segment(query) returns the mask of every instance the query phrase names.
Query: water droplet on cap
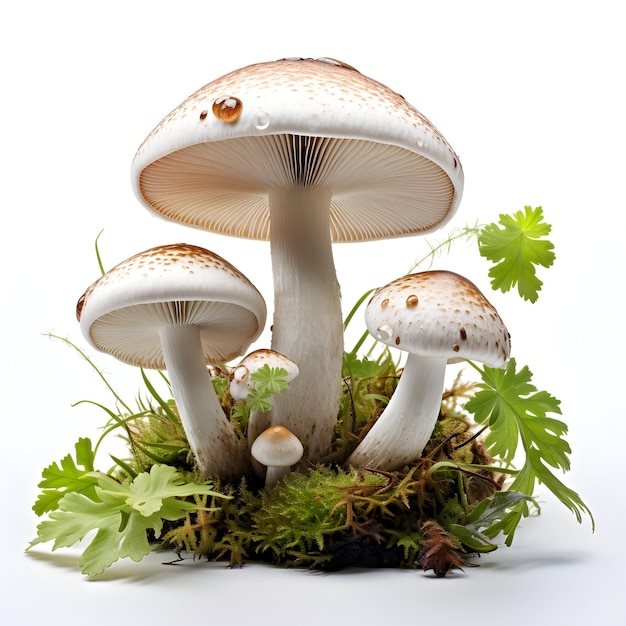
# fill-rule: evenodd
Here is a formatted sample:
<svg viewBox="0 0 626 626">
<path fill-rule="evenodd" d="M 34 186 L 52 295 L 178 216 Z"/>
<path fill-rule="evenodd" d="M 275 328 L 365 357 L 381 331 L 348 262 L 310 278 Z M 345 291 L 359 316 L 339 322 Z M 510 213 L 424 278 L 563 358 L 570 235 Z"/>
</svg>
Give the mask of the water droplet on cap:
<svg viewBox="0 0 626 626">
<path fill-rule="evenodd" d="M 354 67 L 346 63 L 333 58 L 327 57 L 322 57 L 315 59 L 319 62 L 327 63 L 328 64 L 359 72 Z"/>
<path fill-rule="evenodd" d="M 227 123 L 233 123 L 240 117 L 243 107 L 243 103 L 238 98 L 230 96 L 223 96 L 215 100 L 212 107 L 212 111 L 216 118 Z"/>
<path fill-rule="evenodd" d="M 394 331 L 392 326 L 386 324 L 381 326 L 376 329 L 376 338 L 380 341 L 386 342 L 394 335 Z"/>
<path fill-rule="evenodd" d="M 270 119 L 268 114 L 263 111 L 260 111 L 255 114 L 253 122 L 255 128 L 259 130 L 263 130 L 269 127 L 270 123 Z"/>
</svg>

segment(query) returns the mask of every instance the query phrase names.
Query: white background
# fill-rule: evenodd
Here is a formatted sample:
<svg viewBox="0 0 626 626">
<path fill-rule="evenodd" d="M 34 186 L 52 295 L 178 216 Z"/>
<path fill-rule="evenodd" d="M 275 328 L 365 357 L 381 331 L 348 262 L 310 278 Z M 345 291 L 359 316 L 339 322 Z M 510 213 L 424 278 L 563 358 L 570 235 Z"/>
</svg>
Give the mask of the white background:
<svg viewBox="0 0 626 626">
<path fill-rule="evenodd" d="M 0 379 L 2 395 L 2 576 L 0 613 L 5 624 L 98 624 L 192 620 L 307 624 L 332 623 L 341 617 L 370 622 L 509 623 L 619 624 L 626 617 L 621 591 L 625 507 L 623 450 L 626 443 L 623 400 L 624 315 L 622 311 L 624 202 L 624 34 L 619 2 L 341 2 L 337 1 L 109 2 L 6 2 L 0 11 L 2 208 L 1 260 L 3 340 Z M 253 566 L 228 571 L 222 564 L 188 563 L 178 568 L 162 566 L 160 556 L 141 563 L 117 563 L 99 581 L 86 581 L 76 568 L 77 552 L 39 548 L 26 556 L 23 549 L 34 536 L 37 520 L 30 509 L 42 467 L 70 452 L 77 436 L 97 437 L 105 414 L 86 406 L 69 406 L 84 397 L 110 404 L 111 398 L 93 372 L 71 349 L 42 335 L 55 332 L 84 346 L 74 315 L 75 301 L 98 274 L 93 241 L 102 228 L 100 247 L 106 268 L 151 245 L 186 241 L 210 248 L 238 266 L 272 302 L 268 244 L 240 241 L 177 226 L 151 216 L 131 195 L 129 163 L 146 134 L 178 103 L 205 83 L 240 66 L 287 56 L 336 57 L 401 93 L 435 123 L 460 155 L 466 177 L 464 199 L 451 227 L 493 221 L 501 213 L 541 204 L 552 227 L 557 259 L 553 269 L 539 273 L 546 286 L 535 306 L 511 294 L 490 293 L 487 268 L 474 249 L 462 246 L 435 264 L 464 273 L 489 294 L 511 331 L 516 359 L 533 370 L 535 384 L 560 398 L 572 448 L 572 470 L 563 480 L 582 495 L 598 521 L 594 535 L 587 519 L 581 526 L 548 492 L 540 491 L 544 514 L 525 521 L 511 549 L 504 547 L 480 560 L 481 566 L 439 581 L 418 571 L 354 571 L 323 575 Z M 364 291 L 402 275 L 427 248 L 418 238 L 334 247 L 346 313 Z M 103 355 L 93 355 L 119 391 L 131 401 L 139 388 L 139 373 Z"/>
</svg>

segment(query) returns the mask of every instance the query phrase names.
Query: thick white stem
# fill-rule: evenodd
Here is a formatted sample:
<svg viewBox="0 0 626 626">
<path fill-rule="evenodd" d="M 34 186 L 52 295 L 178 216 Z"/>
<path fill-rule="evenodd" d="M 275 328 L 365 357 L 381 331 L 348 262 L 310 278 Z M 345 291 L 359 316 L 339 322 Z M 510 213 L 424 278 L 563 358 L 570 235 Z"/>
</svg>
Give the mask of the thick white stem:
<svg viewBox="0 0 626 626">
<path fill-rule="evenodd" d="M 225 415 L 213 388 L 202 351 L 199 330 L 195 325 L 165 327 L 161 330 L 160 336 L 168 376 L 180 418 L 202 478 L 220 478 L 224 480 L 238 480 L 246 471 L 246 463 L 241 444 Z"/>
<path fill-rule="evenodd" d="M 272 424 L 285 426 L 299 438 L 305 449 L 304 458 L 314 462 L 329 452 L 338 411 L 341 391 L 341 371 L 343 351 L 343 332 L 340 293 L 333 261 L 329 213 L 331 196 L 328 190 L 298 188 L 273 192 L 270 196 L 271 228 L 271 250 L 275 292 L 272 348 L 295 361 L 301 373 L 290 384 L 289 390 L 276 396 Z"/>
<path fill-rule="evenodd" d="M 435 427 L 441 406 L 446 364 L 446 358 L 428 358 L 409 354 L 402 375 L 389 403 L 374 425 L 348 459 L 347 463 L 355 467 L 370 467 L 388 471 L 397 470 L 419 458 Z"/>
</svg>

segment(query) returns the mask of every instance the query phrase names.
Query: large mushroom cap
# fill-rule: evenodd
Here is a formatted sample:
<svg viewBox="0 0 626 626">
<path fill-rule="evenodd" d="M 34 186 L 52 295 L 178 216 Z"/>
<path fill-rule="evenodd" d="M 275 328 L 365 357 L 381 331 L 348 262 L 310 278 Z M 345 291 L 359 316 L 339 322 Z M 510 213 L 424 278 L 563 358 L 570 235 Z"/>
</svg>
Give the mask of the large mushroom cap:
<svg viewBox="0 0 626 626">
<path fill-rule="evenodd" d="M 451 362 L 467 359 L 482 362 L 492 367 L 502 367 L 508 361 L 510 353 L 510 336 L 497 311 L 473 283 L 456 273 L 445 271 L 425 271 L 402 277 L 377 290 L 366 307 L 365 317 L 368 331 L 381 342 L 408 352 L 425 356 L 444 358 Z"/>
<path fill-rule="evenodd" d="M 430 232 L 448 220 L 455 212 L 462 194 L 463 174 L 458 157 L 438 130 L 399 94 L 344 64 L 328 59 L 286 59 L 243 67 L 210 83 L 185 100 L 150 133 L 137 152 L 132 165 L 132 185 L 142 203 L 166 218 L 213 231 L 245 238 L 269 239 L 268 193 L 276 188 L 312 187 L 331 190 L 330 231 L 334 242 L 371 240 Z"/>
<path fill-rule="evenodd" d="M 92 284 L 78 301 L 77 316 L 84 336 L 95 348 L 112 355 L 124 362 L 149 368 L 165 369 L 159 329 L 169 326 L 195 325 L 199 327 L 203 351 L 207 362 L 221 363 L 226 362 L 245 352 L 247 348 L 262 332 L 266 317 L 265 303 L 261 295 L 245 276 L 221 257 L 203 248 L 186 244 L 175 244 L 156 247 L 133 256 L 119 264 Z"/>
</svg>

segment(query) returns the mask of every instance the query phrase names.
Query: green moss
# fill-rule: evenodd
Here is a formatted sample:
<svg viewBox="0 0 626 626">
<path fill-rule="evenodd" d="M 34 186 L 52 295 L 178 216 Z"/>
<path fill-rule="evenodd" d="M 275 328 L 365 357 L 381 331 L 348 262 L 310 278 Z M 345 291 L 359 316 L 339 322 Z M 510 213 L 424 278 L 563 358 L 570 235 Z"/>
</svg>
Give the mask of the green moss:
<svg viewBox="0 0 626 626">
<path fill-rule="evenodd" d="M 288 567 L 301 566 L 323 569 L 335 569 L 347 566 L 386 567 L 414 567 L 423 548 L 422 525 L 433 520 L 446 529 L 462 523 L 477 503 L 499 491 L 499 478 L 489 470 L 463 471 L 455 465 L 485 464 L 490 461 L 480 442 L 473 435 L 470 422 L 463 411 L 463 402 L 473 391 L 473 386 L 456 381 L 444 394 L 439 420 L 421 459 L 397 472 L 342 468 L 343 463 L 364 433 L 380 415 L 397 384 L 398 373 L 389 355 L 384 355 L 375 362 L 346 355 L 344 362 L 344 391 L 338 418 L 332 458 L 305 473 L 290 473 L 271 491 L 243 479 L 240 485 L 217 485 L 218 490 L 231 499 L 206 502 L 206 496 L 197 499 L 197 509 L 173 525 L 169 525 L 162 536 L 153 540 L 161 546 L 199 557 L 228 560 L 231 565 L 240 565 L 249 560 L 261 560 Z M 132 467 L 149 466 L 156 450 L 161 461 L 179 465 L 180 470 L 193 471 L 175 407 L 158 399 L 158 408 L 146 407 L 141 416 L 130 421 L 128 441 L 132 456 L 125 463 Z M 214 384 L 227 414 L 231 403 L 224 376 L 215 376 Z M 441 462 L 452 464 L 441 468 Z"/>
</svg>

